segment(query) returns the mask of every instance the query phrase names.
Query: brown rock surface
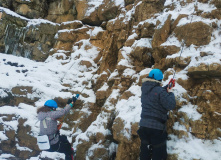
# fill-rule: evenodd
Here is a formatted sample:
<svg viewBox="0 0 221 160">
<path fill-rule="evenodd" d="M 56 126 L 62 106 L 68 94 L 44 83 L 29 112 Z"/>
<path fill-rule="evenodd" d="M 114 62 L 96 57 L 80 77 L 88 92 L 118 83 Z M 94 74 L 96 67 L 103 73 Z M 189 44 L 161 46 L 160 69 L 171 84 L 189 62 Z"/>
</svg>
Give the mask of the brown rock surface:
<svg viewBox="0 0 221 160">
<path fill-rule="evenodd" d="M 202 22 L 194 22 L 183 26 L 179 26 L 175 28 L 174 32 L 179 41 L 185 40 L 185 44 L 188 46 L 190 46 L 192 44 L 199 46 L 201 45 L 205 45 L 209 43 L 211 39 L 212 28 L 208 25 Z"/>
<path fill-rule="evenodd" d="M 152 45 L 153 48 L 158 47 L 167 40 L 168 37 L 170 32 L 171 24 L 171 15 L 169 15 L 166 21 L 160 29 L 159 26 L 158 27 L 159 29 L 155 30 L 155 33 L 153 38 Z"/>
<path fill-rule="evenodd" d="M 77 148 L 77 159 L 84 160 L 87 154 L 89 159 L 98 159 L 137 160 L 139 157 L 139 149 L 140 141 L 136 131 L 139 126 L 138 122 L 129 124 L 131 128 L 125 128 L 125 120 L 118 116 L 118 112 L 115 107 L 119 100 L 127 100 L 135 94 L 128 90 L 133 85 L 137 85 L 141 86 L 141 80 L 148 75 L 140 74 L 145 69 L 153 67 L 165 70 L 164 79 L 166 81 L 173 72 L 172 68 L 174 64 L 177 72 L 184 69 L 187 74 L 186 79 L 179 78 L 175 81 L 188 92 L 178 95 L 176 109 L 169 114 L 168 127 L 168 133 L 176 135 L 179 138 L 193 136 L 200 139 L 212 140 L 221 137 L 220 124 L 221 120 L 220 116 L 221 112 L 220 108 L 221 96 L 220 85 L 221 69 L 219 63 L 201 63 L 197 66 L 190 66 L 193 57 L 187 56 L 185 57 L 167 58 L 168 55 L 172 55 L 178 53 L 182 48 L 175 45 L 160 45 L 166 42 L 169 36 L 175 35 L 179 41 L 185 40 L 185 44 L 187 47 L 193 44 L 196 50 L 201 47 L 210 43 L 212 39 L 211 36 L 212 32 L 220 27 L 215 20 L 211 26 L 202 22 L 194 22 L 186 24 L 182 26 L 178 26 L 179 22 L 188 16 L 184 14 L 179 15 L 176 19 L 172 19 L 172 15 L 165 16 L 165 23 L 159 21 L 155 22 L 145 21 L 149 18 L 157 18 L 158 14 L 164 7 L 164 1 L 158 0 L 125 0 L 126 8 L 121 9 L 110 1 L 106 0 L 89 15 L 86 15 L 87 9 L 95 7 L 90 5 L 87 0 L 55 0 L 48 3 L 43 0 L 40 8 L 40 0 L 25 1 L 19 0 L 14 1 L 8 0 L 1 0 L 0 5 L 9 8 L 16 7 L 16 12 L 29 18 L 42 17 L 61 24 L 44 23 L 27 27 L 29 20 L 9 15 L 4 12 L 0 16 L 0 52 L 22 56 L 38 61 L 44 61 L 48 56 L 57 52 L 66 54 L 66 61 L 76 48 L 88 50 L 95 46 L 99 52 L 98 56 L 93 60 L 97 66 L 96 76 L 91 80 L 92 86 L 84 89 L 94 91 L 96 102 L 85 103 L 83 99 L 90 97 L 87 92 L 80 94 L 83 98 L 77 101 L 73 112 L 67 116 L 67 126 L 62 129 L 67 130 L 73 130 L 74 135 L 71 140 L 75 141 L 79 130 L 87 136 L 88 140 L 80 139 Z M 35 139 L 31 136 L 22 132 L 30 133 L 30 126 L 24 126 L 25 119 L 18 119 L 19 125 L 17 132 L 13 130 L 9 130 L 5 133 L 9 140 L 1 142 L 0 147 L 4 152 L 8 152 L 20 158 L 26 159 L 38 153 L 38 148 L 30 144 L 36 144 Z M 7 105 L 18 105 L 20 102 L 34 105 L 38 98 L 31 100 L 27 98 L 27 94 L 33 94 L 33 88 L 26 86 L 17 86 L 9 91 L 5 89 L 3 91 L 9 95 L 0 99 L 0 106 Z M 203 13 L 201 17 L 213 19 L 220 19 L 220 8 L 219 1 L 213 0 L 214 1 L 201 0 L 202 3 L 213 3 L 218 8 L 209 13 Z M 194 106 L 196 114 L 202 115 L 200 119 L 193 119 L 185 112 L 180 110 L 184 106 Z M 17 153 L 15 138 L 19 140 L 19 145 L 28 147 L 33 150 L 33 153 L 26 151 Z M 92 126 L 102 127 L 110 132 L 108 136 L 99 131 L 92 132 L 87 129 Z M 195 60 L 212 56 L 212 52 L 205 51 L 200 52 L 198 57 L 194 56 Z M 62 92 L 69 92 L 73 94 L 80 93 L 80 91 L 75 92 L 70 84 L 61 84 L 66 87 Z M 152 42 L 151 46 L 141 46 L 135 44 L 142 39 L 147 39 Z M 91 61 L 82 60 L 78 63 L 89 70 L 92 66 Z M 109 154 L 109 148 L 111 143 L 119 144 L 116 153 Z M 14 115 L 0 115 L 4 121 L 10 121 L 17 116 Z M 59 106 L 64 106 L 67 100 L 56 96 Z M 175 123 L 183 126 L 185 130 L 175 130 L 173 127 Z M 89 34 L 101 26 L 103 30 L 99 31 L 95 36 Z M 121 94 L 114 98 L 109 96 L 116 90 Z M 123 52 L 124 47 L 131 47 L 126 57 Z M 91 82 L 84 80 L 78 85 L 87 86 Z M 181 1 L 181 6 L 185 6 L 187 2 L 192 4 L 193 0 Z M 177 160 L 179 155 L 173 154 L 168 159 L 173 160 Z M 126 61 L 132 66 L 117 64 L 122 60 Z M 171 5 L 166 8 L 166 12 L 172 10 L 177 6 Z M 134 75 L 123 75 L 129 70 L 134 72 Z M 104 85 L 108 86 L 106 90 L 98 90 Z M 84 46 L 83 40 L 87 40 L 90 44 Z M 92 123 L 100 118 L 99 125 Z M 196 15 L 200 17 L 200 10 L 196 8 L 197 12 Z M 102 146 L 96 149 L 91 149 L 98 144 Z M 4 131 L 4 126 L 0 123 L 0 130 Z M 129 10 L 133 11 L 131 15 L 126 14 Z M 130 137 L 125 137 L 126 132 Z M 109 76 L 116 73 L 113 77 Z M 97 25 L 91 26 L 85 24 Z M 57 57 L 59 60 L 63 57 Z M 129 36 L 133 36 L 130 40 Z M 66 23 L 61 22 L 71 21 Z M 14 47 L 18 44 L 17 48 Z"/>
<path fill-rule="evenodd" d="M 147 20 L 145 19 L 152 18 L 150 17 L 154 15 L 153 14 L 157 13 L 161 11 L 162 11 L 162 10 L 164 6 L 164 2 L 166 1 L 163 0 L 142 0 L 142 3 L 136 8 L 135 15 L 135 21 L 139 22 L 140 21 Z"/>
<path fill-rule="evenodd" d="M 220 77 L 221 75 L 221 65 L 217 63 L 208 64 L 202 63 L 198 66 L 194 67 L 190 67 L 188 70 L 188 75 L 192 77 L 198 78 L 213 77 Z"/>
</svg>

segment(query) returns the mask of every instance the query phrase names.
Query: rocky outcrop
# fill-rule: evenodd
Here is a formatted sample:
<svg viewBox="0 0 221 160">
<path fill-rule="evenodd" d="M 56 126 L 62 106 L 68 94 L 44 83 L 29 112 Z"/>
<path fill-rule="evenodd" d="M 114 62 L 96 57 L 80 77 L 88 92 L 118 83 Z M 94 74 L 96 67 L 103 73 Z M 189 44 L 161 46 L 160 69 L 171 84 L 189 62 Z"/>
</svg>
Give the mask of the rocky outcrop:
<svg viewBox="0 0 221 160">
<path fill-rule="evenodd" d="M 94 25 L 100 25 L 103 21 L 107 21 L 116 17 L 118 13 L 118 11 L 119 5 L 116 5 L 114 1 L 103 0 L 96 3 L 89 3 L 85 0 L 81 1 L 77 0 L 60 0 L 62 1 L 54 0 L 53 1 L 47 0 L 40 1 L 40 0 L 25 1 L 21 0 L 11 1 L 4 1 L 0 2 L 0 6 L 4 7 L 9 8 L 20 15 L 33 19 L 34 18 L 42 18 L 47 19 L 53 22 L 59 23 L 68 21 L 79 20 L 87 24 Z M 132 2 L 127 2 L 130 3 Z"/>
<path fill-rule="evenodd" d="M 167 40 L 168 37 L 170 32 L 171 24 L 171 15 L 169 15 L 166 21 L 163 25 L 162 27 L 158 26 L 160 28 L 156 30 L 155 31 L 155 32 L 152 43 L 153 48 L 158 47 Z"/>
<path fill-rule="evenodd" d="M 22 18 L 17 15 L 12 15 L 7 11 L 2 13 L 1 19 L 1 23 L 0 30 L 2 31 L 0 35 L 0 52 L 8 54 L 12 54 L 18 56 L 26 57 L 37 61 L 45 61 L 49 54 L 50 49 L 52 48 L 55 42 L 54 36 L 58 29 L 58 25 L 45 21 L 44 22 L 39 24 L 34 24 L 38 21 L 33 21 L 23 18 Z"/>
<path fill-rule="evenodd" d="M 90 28 L 90 27 L 85 26 L 84 28 L 82 22 L 78 21 L 73 21 L 67 24 L 61 24 L 60 30 L 59 31 L 56 35 L 56 42 L 54 45 L 53 51 L 52 49 L 50 53 L 51 54 L 56 53 L 56 51 L 60 50 L 67 51 L 64 53 L 69 54 L 72 52 L 72 48 L 75 43 L 83 39 L 87 39 L 91 36 L 85 33 L 88 32 Z"/>
<path fill-rule="evenodd" d="M 14 130 L 7 126 L 3 125 L 1 131 L 7 130 L 6 133 L 7 139 L 9 140 L 1 141 L 0 147 L 4 152 L 5 153 L 10 153 L 22 159 L 26 159 L 30 157 L 30 156 L 34 156 L 40 153 L 37 145 L 32 145 L 35 144 L 36 144 L 36 138 L 28 134 L 31 131 L 30 126 L 24 126 L 24 124 L 26 120 L 21 118 L 17 118 L 19 117 L 15 115 L 0 115 L 2 117 L 6 117 L 8 118 L 3 118 L 3 122 L 13 122 L 18 121 L 18 127 L 17 131 Z M 22 150 L 18 149 L 19 147 L 30 148 L 28 149 L 24 149 Z"/>
<path fill-rule="evenodd" d="M 202 22 L 192 22 L 194 23 L 183 25 L 185 26 L 178 26 L 174 31 L 175 34 L 178 39 L 178 40 L 182 41 L 183 38 L 185 38 L 184 40 L 186 45 L 189 46 L 192 44 L 197 46 L 204 45 L 205 45 L 209 43 L 211 39 L 212 28 L 208 25 Z"/>
<path fill-rule="evenodd" d="M 76 3 L 77 13 L 78 11 L 77 19 L 82 21 L 84 23 L 92 25 L 100 25 L 103 21 L 107 21 L 116 17 L 118 13 L 118 6 L 116 6 L 114 1 L 103 0 L 102 2 L 100 1 L 96 4 L 91 4 L 86 1 L 77 1 Z"/>
<path fill-rule="evenodd" d="M 47 0 L 40 1 L 40 0 L 29 1 L 17 0 L 14 1 L 10 0 L 2 0 L 4 1 L 0 2 L 0 6 L 2 6 L 10 9 L 19 14 L 29 18 L 37 18 L 41 17 L 44 18 L 47 14 L 48 4 Z"/>
<path fill-rule="evenodd" d="M 46 14 L 45 18 L 53 22 L 59 23 L 68 21 L 72 21 L 76 19 L 77 14 L 76 5 L 74 0 L 62 0 L 58 1 L 56 0 L 54 1 L 47 1 L 47 16 Z"/>
<path fill-rule="evenodd" d="M 150 18 L 156 13 L 161 12 L 163 8 L 165 1 L 166 0 L 142 0 L 142 3 L 136 7 L 135 16 L 135 21 L 139 22 Z"/>
<path fill-rule="evenodd" d="M 179 117 L 175 117 L 172 113 L 170 116 L 169 124 L 168 122 L 169 128 L 169 133 L 174 133 L 180 137 L 184 136 L 188 137 L 188 132 L 189 132 L 193 135 L 199 138 L 208 139 L 215 139 L 221 135 L 220 130 L 216 127 L 221 124 L 220 123 L 220 115 L 219 117 L 220 110 L 218 106 L 220 105 L 220 94 L 216 87 L 219 87 L 220 83 L 218 79 L 213 79 L 211 80 L 206 78 L 206 80 L 198 80 L 197 84 L 193 84 L 197 82 L 193 80 L 194 79 L 189 80 L 185 83 L 188 83 L 189 92 L 189 95 L 194 98 L 188 100 L 193 104 L 184 104 L 187 102 L 178 103 L 179 108 L 178 109 L 175 114 Z M 186 131 L 179 132 L 172 129 L 172 125 L 176 122 L 178 122 L 182 125 L 185 126 Z M 189 116 L 188 113 L 184 112 L 180 105 L 184 106 L 188 108 L 194 107 L 196 110 L 195 115 Z M 180 120 L 184 117 L 183 121 Z M 192 84 L 191 85 L 191 80 L 192 80 Z M 200 116 L 200 119 L 196 119 L 199 118 Z M 207 102 L 210 101 L 210 103 Z"/>
<path fill-rule="evenodd" d="M 139 126 L 137 117 L 133 117 L 133 121 L 127 122 L 123 117 L 124 107 L 130 107 L 128 112 L 135 112 L 136 106 L 140 108 L 140 104 L 123 104 L 119 110 L 118 105 L 133 98 L 137 100 L 139 96 L 129 90 L 134 86 L 136 91 L 140 89 L 142 78 L 146 77 L 149 69 L 153 67 L 164 70 L 164 81 L 168 80 L 175 70 L 178 74 L 177 85 L 185 91 L 178 95 L 176 110 L 169 114 L 168 133 L 173 134 L 179 138 L 194 136 L 195 138 L 212 140 L 221 137 L 220 127 L 220 102 L 221 96 L 220 87 L 221 67 L 219 61 L 207 63 L 206 59 L 214 56 L 214 51 L 209 51 L 209 46 L 220 46 L 219 42 L 210 43 L 219 36 L 220 23 L 212 19 L 220 19 L 220 2 L 215 0 L 211 1 L 204 0 L 198 1 L 205 4 L 210 2 L 217 7 L 212 11 L 201 15 L 208 20 L 181 23 L 189 18 L 189 13 L 176 16 L 169 13 L 177 8 L 174 4 L 164 7 L 165 0 L 125 0 L 125 6 L 121 10 L 121 5 L 112 1 L 104 0 L 96 5 L 85 0 L 67 0 L 41 1 L 8 1 L 2 0 L 0 5 L 9 8 L 26 17 L 11 15 L 5 9 L 0 17 L 0 52 L 26 57 L 38 61 L 45 61 L 49 55 L 55 57 L 59 60 L 78 60 L 78 65 L 88 71 L 93 71 L 91 80 L 80 81 L 78 86 L 85 86 L 85 90 L 90 90 L 96 95 L 95 102 L 85 102 L 84 98 L 90 97 L 90 92 L 80 94 L 83 98 L 77 102 L 75 112 L 67 116 L 68 124 L 63 130 L 73 130 L 73 142 L 77 143 L 77 159 L 100 159 L 135 160 L 139 158 L 139 151 L 140 141 L 136 132 Z M 39 153 L 38 149 L 29 143 L 35 143 L 34 138 L 27 134 L 22 135 L 21 131 L 29 132 L 31 128 L 23 126 L 25 119 L 19 119 L 19 126 L 17 134 L 12 129 L 7 131 L 6 135 L 9 139 L 4 141 L 0 144 L 1 150 L 21 158 L 26 158 Z M 0 97 L 0 106 L 9 105 L 19 106 L 20 102 L 33 105 L 40 97 L 31 98 L 27 96 L 36 93 L 31 86 L 18 86 L 10 89 L 4 89 L 0 90 L 5 93 L 5 97 Z M 7 147 L 15 145 L 15 139 L 19 139 L 19 146 L 26 146 L 34 151 L 18 152 L 15 147 L 10 151 Z M 74 87 L 61 81 L 61 85 L 65 86 L 64 92 L 75 94 L 81 92 L 73 90 Z M 39 24 L 34 24 L 35 20 L 26 18 L 45 18 L 56 23 L 45 21 Z M 64 106 L 67 100 L 56 96 L 59 105 Z M 86 54 L 97 55 L 86 59 L 81 59 L 83 50 Z M 178 154 L 171 154 L 168 159 L 173 160 L 180 159 Z M 5 121 L 11 121 L 16 115 L 7 115 Z M 194 16 L 200 16 L 200 11 L 196 6 Z M 182 7 L 187 3 L 192 3 L 192 1 L 185 2 L 180 1 Z M 21 69 L 15 72 L 23 73 L 27 71 Z M 161 10 L 169 14 L 160 15 Z M 83 72 L 76 77 L 84 77 Z M 4 130 L 4 126 L 0 124 L 0 130 Z M 67 61 L 60 62 L 65 65 Z M 189 113 L 188 109 L 194 112 Z M 28 139 L 27 143 L 24 139 Z"/>
<path fill-rule="evenodd" d="M 191 77 L 198 78 L 202 78 L 209 77 L 207 78 L 216 77 L 220 77 L 221 75 L 221 65 L 218 63 L 206 64 L 202 63 L 198 66 L 190 67 L 188 70 L 188 75 Z"/>
</svg>

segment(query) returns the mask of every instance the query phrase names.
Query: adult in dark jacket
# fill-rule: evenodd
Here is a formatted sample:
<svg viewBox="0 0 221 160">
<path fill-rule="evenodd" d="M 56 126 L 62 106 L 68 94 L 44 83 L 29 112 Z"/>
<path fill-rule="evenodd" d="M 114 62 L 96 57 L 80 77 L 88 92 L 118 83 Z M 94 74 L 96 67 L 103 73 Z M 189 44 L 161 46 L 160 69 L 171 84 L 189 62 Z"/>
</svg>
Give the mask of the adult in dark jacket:
<svg viewBox="0 0 221 160">
<path fill-rule="evenodd" d="M 171 89 L 168 88 L 168 85 L 164 87 L 161 86 L 161 82 L 163 78 L 163 73 L 158 69 L 154 69 L 150 72 L 148 77 L 143 79 L 141 88 L 142 92 L 141 98 L 142 108 L 140 124 L 140 127 L 138 131 L 138 134 L 141 140 L 140 153 L 140 160 L 154 160 L 167 160 L 167 149 L 166 144 L 167 136 L 166 127 L 167 115 L 168 111 L 174 109 L 176 105 L 175 98 L 174 94 L 173 94 Z"/>
<path fill-rule="evenodd" d="M 73 151 L 71 145 L 67 139 L 67 137 L 63 135 L 60 135 L 58 128 L 57 120 L 68 113 L 73 106 L 76 100 L 77 100 L 74 96 L 72 99 L 69 99 L 67 104 L 64 108 L 60 110 L 56 110 L 57 106 L 58 107 L 56 102 L 53 100 L 49 100 L 45 102 L 44 106 L 40 108 L 37 110 L 38 118 L 40 121 L 40 135 L 47 135 L 49 139 L 50 146 L 49 152 L 57 152 L 64 153 L 65 155 L 65 160 L 72 160 L 73 158 Z"/>
</svg>

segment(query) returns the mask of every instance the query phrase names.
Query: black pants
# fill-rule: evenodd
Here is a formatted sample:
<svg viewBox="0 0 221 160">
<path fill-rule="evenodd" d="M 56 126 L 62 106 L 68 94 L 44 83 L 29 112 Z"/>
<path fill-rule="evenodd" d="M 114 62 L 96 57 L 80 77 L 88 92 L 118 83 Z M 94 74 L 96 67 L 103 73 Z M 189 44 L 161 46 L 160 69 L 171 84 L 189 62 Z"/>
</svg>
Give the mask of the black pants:
<svg viewBox="0 0 221 160">
<path fill-rule="evenodd" d="M 58 143 L 55 144 L 50 146 L 50 149 L 47 151 L 51 152 L 55 152 L 64 153 L 65 155 L 65 160 L 72 160 L 73 151 L 71 145 L 67 139 L 67 137 L 63 135 L 59 137 L 59 139 Z"/>
<path fill-rule="evenodd" d="M 152 157 L 152 160 L 166 160 L 167 158 L 167 148 L 166 144 L 167 136 L 167 132 L 162 130 L 160 130 L 144 127 L 141 126 L 137 132 L 141 140 L 140 153 L 140 160 L 151 160 Z"/>
</svg>

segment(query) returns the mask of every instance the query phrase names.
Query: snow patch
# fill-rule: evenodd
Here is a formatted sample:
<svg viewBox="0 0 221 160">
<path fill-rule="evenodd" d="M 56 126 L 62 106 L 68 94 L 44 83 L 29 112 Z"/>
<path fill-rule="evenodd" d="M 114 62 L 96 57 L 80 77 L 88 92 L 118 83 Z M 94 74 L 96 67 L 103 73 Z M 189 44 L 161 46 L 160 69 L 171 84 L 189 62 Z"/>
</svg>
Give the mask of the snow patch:
<svg viewBox="0 0 221 160">
<path fill-rule="evenodd" d="M 199 120 L 201 119 L 202 115 L 201 114 L 197 112 L 197 106 L 195 105 L 190 104 L 182 106 L 182 108 L 177 111 L 182 112 L 183 112 L 187 114 L 188 117 L 194 121 Z"/>
</svg>

